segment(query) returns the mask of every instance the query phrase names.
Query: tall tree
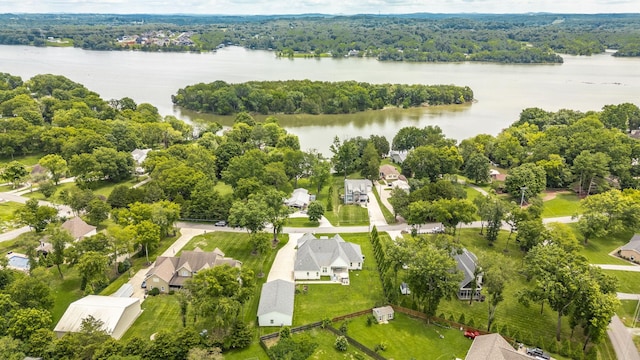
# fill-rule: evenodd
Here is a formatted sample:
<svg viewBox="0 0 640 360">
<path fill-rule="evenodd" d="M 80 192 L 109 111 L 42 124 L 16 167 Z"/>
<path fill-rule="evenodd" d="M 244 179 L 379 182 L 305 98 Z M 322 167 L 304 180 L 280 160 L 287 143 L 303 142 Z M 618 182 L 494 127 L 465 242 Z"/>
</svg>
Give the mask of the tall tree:
<svg viewBox="0 0 640 360">
<path fill-rule="evenodd" d="M 108 268 L 108 260 L 107 256 L 95 251 L 89 251 L 80 256 L 77 266 L 78 270 L 82 276 L 81 290 L 84 290 L 88 293 L 92 294 L 96 290 L 107 283 L 107 279 L 106 272 Z"/>
<path fill-rule="evenodd" d="M 52 261 L 56 266 L 59 272 L 60 277 L 63 278 L 63 274 L 60 267 L 65 261 L 65 251 L 67 244 L 71 244 L 74 240 L 68 231 L 61 229 L 57 227 L 50 227 L 50 233 L 49 240 L 52 246 L 52 253 L 48 256 L 50 256 Z"/>
<path fill-rule="evenodd" d="M 546 174 L 543 168 L 532 163 L 526 163 L 513 169 L 512 169 L 505 181 L 505 186 L 507 191 L 511 196 L 520 200 L 523 198 L 526 201 L 534 197 L 546 189 Z"/>
<path fill-rule="evenodd" d="M 464 174 L 468 177 L 472 179 L 476 184 L 481 183 L 487 183 L 490 179 L 490 160 L 484 155 L 480 153 L 472 153 L 466 161 L 464 167 Z"/>
<path fill-rule="evenodd" d="M 360 154 L 355 142 L 351 141 L 344 141 L 341 143 L 339 138 L 336 135 L 330 149 L 333 154 L 332 161 L 333 166 L 336 172 L 345 174 L 343 175 L 346 180 L 347 174 L 358 168 Z"/>
<path fill-rule="evenodd" d="M 56 185 L 58 185 L 60 178 L 64 176 L 67 170 L 67 163 L 65 159 L 61 156 L 57 154 L 48 154 L 41 158 L 38 163 L 43 167 L 48 170 L 51 175 L 51 179 L 53 180 Z"/>
<path fill-rule="evenodd" d="M 145 252 L 145 256 L 148 264 L 149 262 L 149 248 L 153 249 L 159 244 L 161 235 L 161 231 L 159 226 L 148 220 L 144 220 L 137 224 L 133 227 L 135 234 L 135 243 L 143 247 Z"/>
<path fill-rule="evenodd" d="M 609 173 L 609 163 L 611 162 L 611 158 L 607 155 L 601 152 L 593 153 L 588 150 L 584 150 L 577 156 L 575 158 L 573 162 L 573 171 L 579 181 L 579 190 L 581 195 L 586 189 L 586 195 L 590 194 L 595 179 L 599 178 L 603 178 Z"/>
<path fill-rule="evenodd" d="M 418 304 L 429 317 L 435 316 L 438 306 L 441 300 L 449 298 L 456 293 L 461 278 L 461 274 L 451 270 L 456 268 L 455 261 L 447 249 L 440 249 L 430 242 L 413 248 L 413 255 L 410 261 L 406 276 L 406 280 L 416 298 Z"/>
<path fill-rule="evenodd" d="M 4 167 L 2 171 L 1 178 L 6 181 L 11 183 L 14 189 L 19 185 L 26 179 L 29 174 L 27 170 L 24 165 L 16 161 L 12 161 Z"/>
<path fill-rule="evenodd" d="M 365 178 L 374 181 L 380 177 L 380 158 L 374 145 L 372 142 L 368 142 L 365 148 L 362 156 L 360 160 L 361 166 L 361 175 Z"/>
</svg>

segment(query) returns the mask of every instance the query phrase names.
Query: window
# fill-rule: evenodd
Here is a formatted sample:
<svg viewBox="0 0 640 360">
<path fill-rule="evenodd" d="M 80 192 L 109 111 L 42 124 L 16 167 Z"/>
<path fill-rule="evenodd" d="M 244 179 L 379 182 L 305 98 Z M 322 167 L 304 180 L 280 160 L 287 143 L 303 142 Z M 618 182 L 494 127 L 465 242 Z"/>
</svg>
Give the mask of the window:
<svg viewBox="0 0 640 360">
<path fill-rule="evenodd" d="M 325 267 L 323 267 L 322 270 L 323 273 L 327 273 L 327 268 Z"/>
<path fill-rule="evenodd" d="M 309 272 L 306 273 L 307 277 L 309 276 Z"/>
<path fill-rule="evenodd" d="M 270 321 L 270 324 L 274 324 L 274 320 L 272 318 Z"/>
<path fill-rule="evenodd" d="M 165 291 L 165 287 L 163 285 L 161 288 L 162 293 L 163 292 Z"/>
<path fill-rule="evenodd" d="M 157 282 L 155 283 L 159 282 L 159 279 L 156 277 L 154 277 L 153 280 L 153 282 Z"/>
<path fill-rule="evenodd" d="M 351 262 L 349 266 L 352 267 L 353 267 L 353 263 Z"/>
</svg>

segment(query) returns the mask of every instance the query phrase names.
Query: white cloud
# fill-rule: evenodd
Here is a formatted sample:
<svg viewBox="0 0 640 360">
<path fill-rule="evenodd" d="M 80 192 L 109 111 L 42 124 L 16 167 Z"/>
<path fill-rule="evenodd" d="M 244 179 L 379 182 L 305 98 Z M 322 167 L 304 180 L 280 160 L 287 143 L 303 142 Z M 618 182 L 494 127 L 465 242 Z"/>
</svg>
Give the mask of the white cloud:
<svg viewBox="0 0 640 360">
<path fill-rule="evenodd" d="M 443 13 L 515 13 L 538 12 L 578 13 L 640 12 L 640 0 L 464 0 L 287 0 L 144 0 L 0 0 L 0 13 L 17 12 L 40 13 L 58 12 L 79 13 L 157 13 L 228 14 L 283 14 L 316 13 L 339 14 L 374 13 L 407 13 L 420 12 Z"/>
</svg>

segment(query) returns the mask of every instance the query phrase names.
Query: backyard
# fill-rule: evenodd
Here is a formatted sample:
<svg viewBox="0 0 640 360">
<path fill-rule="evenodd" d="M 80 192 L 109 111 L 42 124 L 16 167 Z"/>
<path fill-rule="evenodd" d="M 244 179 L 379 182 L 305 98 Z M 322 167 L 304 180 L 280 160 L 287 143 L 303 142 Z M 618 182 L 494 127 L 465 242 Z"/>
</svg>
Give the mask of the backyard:
<svg viewBox="0 0 640 360">
<path fill-rule="evenodd" d="M 368 234 L 340 234 L 345 241 L 359 244 L 366 259 L 363 265 L 363 269 L 359 271 L 350 271 L 350 285 L 345 286 L 337 284 L 308 284 L 306 292 L 302 291 L 295 298 L 294 315 L 293 322 L 295 326 L 316 322 L 326 318 L 330 318 L 359 311 L 373 307 L 378 304 L 384 304 L 384 297 L 381 284 Z M 298 285 L 299 290 L 303 290 L 303 286 Z"/>
<path fill-rule="evenodd" d="M 25 206 L 16 202 L 0 202 L 0 232 L 4 232 L 12 230 L 20 226 L 15 222 L 15 217 L 14 215 L 15 211 Z"/>
</svg>

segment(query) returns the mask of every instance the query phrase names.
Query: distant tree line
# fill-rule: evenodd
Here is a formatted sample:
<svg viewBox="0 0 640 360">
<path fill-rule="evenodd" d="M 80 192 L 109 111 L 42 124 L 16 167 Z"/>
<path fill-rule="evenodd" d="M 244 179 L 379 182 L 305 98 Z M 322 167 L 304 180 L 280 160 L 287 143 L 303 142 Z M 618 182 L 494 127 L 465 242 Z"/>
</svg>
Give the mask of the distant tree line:
<svg viewBox="0 0 640 360">
<path fill-rule="evenodd" d="M 196 111 L 225 115 L 246 111 L 264 114 L 280 113 L 335 114 L 350 113 L 372 109 L 381 109 L 386 106 L 413 107 L 424 105 L 459 104 L 473 101 L 473 91 L 468 87 L 461 87 L 450 85 L 431 85 L 373 84 L 352 81 L 340 82 L 325 82 L 305 80 L 291 80 L 287 81 L 257 81 L 235 84 L 229 84 L 221 80 L 207 84 L 201 83 L 181 89 L 171 98 L 174 104 Z"/>
<path fill-rule="evenodd" d="M 447 16 L 433 14 L 333 16 L 208 16 L 108 15 L 54 15 L 39 14 L 26 16 L 8 14 L 0 16 L 0 44 L 46 46 L 48 37 L 69 39 L 75 47 L 94 50 L 131 50 L 115 41 L 118 37 L 159 30 L 179 31 L 194 31 L 195 46 L 186 47 L 177 45 L 159 46 L 153 45 L 133 46 L 142 51 L 212 51 L 221 45 L 236 45 L 251 49 L 272 50 L 283 56 L 298 54 L 339 57 L 352 56 L 366 56 L 385 61 L 419 61 L 423 62 L 480 61 L 511 63 L 562 63 L 562 58 L 556 54 L 588 55 L 602 53 L 606 49 L 620 50 L 616 56 L 639 56 L 637 36 L 640 32 L 640 17 L 636 14 L 561 15 L 551 14 L 523 15 L 476 15 L 470 14 Z"/>
</svg>

